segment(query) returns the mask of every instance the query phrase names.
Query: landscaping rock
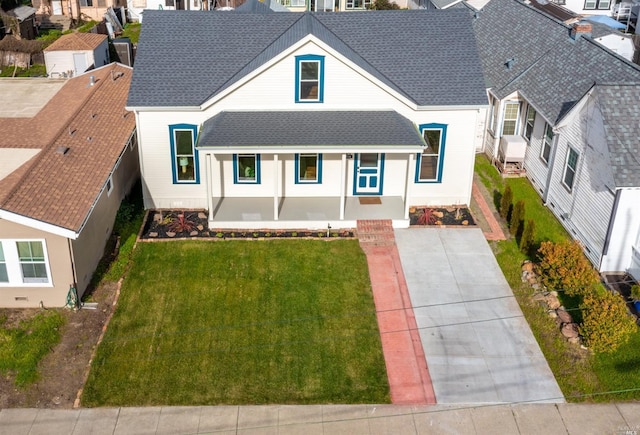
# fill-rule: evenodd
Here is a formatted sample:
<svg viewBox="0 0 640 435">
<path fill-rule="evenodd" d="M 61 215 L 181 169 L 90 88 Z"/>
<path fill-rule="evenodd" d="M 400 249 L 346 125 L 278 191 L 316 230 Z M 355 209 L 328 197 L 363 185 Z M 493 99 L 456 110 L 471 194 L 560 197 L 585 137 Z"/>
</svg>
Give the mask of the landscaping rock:
<svg viewBox="0 0 640 435">
<path fill-rule="evenodd" d="M 162 221 L 162 214 L 160 213 L 155 213 L 153 218 L 154 222 L 158 222 L 158 223 Z"/>
<path fill-rule="evenodd" d="M 197 225 L 197 229 L 200 231 L 203 231 L 204 227 L 203 225 Z"/>
<path fill-rule="evenodd" d="M 530 285 L 538 284 L 537 283 L 537 278 L 534 276 L 532 276 L 530 275 L 527 280 Z"/>
<path fill-rule="evenodd" d="M 467 220 L 463 220 L 462 223 L 462 225 L 467 226 L 469 225 L 469 221 Z"/>
<path fill-rule="evenodd" d="M 536 292 L 532 297 L 533 300 L 536 301 L 545 301 L 545 294 L 540 292 Z"/>
<path fill-rule="evenodd" d="M 527 272 L 532 273 L 534 272 L 534 263 L 533 263 L 529 260 L 525 260 L 522 265 L 522 270 Z"/>
<path fill-rule="evenodd" d="M 150 232 L 148 235 L 148 236 L 153 238 L 158 237 L 158 233 L 156 232 Z"/>
<path fill-rule="evenodd" d="M 200 233 L 199 232 L 194 230 L 195 231 L 191 231 L 190 234 L 191 237 L 196 236 Z"/>
<path fill-rule="evenodd" d="M 573 323 L 573 320 L 571 314 L 570 314 L 565 310 L 560 308 L 556 310 L 557 314 L 562 323 Z"/>
<path fill-rule="evenodd" d="M 206 219 L 207 217 L 205 213 L 203 212 L 199 212 L 198 214 L 198 218 L 201 219 Z"/>
<path fill-rule="evenodd" d="M 444 213 L 441 211 L 433 211 L 433 215 L 438 218 L 442 218 L 444 217 Z"/>
<path fill-rule="evenodd" d="M 553 310 L 555 310 L 561 306 L 561 304 L 557 297 L 557 295 L 553 295 L 552 293 L 545 295 L 545 301 L 549 308 Z"/>
<path fill-rule="evenodd" d="M 579 332 L 578 325 L 575 323 L 567 323 L 562 326 L 561 331 L 562 335 L 568 339 L 572 338 L 576 338 L 579 336 Z"/>
<path fill-rule="evenodd" d="M 556 297 L 558 297 L 558 292 L 554 290 L 550 291 L 549 293 L 552 295 Z"/>
<path fill-rule="evenodd" d="M 555 319 L 556 318 L 558 317 L 556 311 L 554 310 L 549 310 L 548 313 L 550 317 Z"/>
<path fill-rule="evenodd" d="M 174 232 L 166 232 L 166 234 L 167 236 L 172 238 L 175 237 L 176 233 Z"/>
<path fill-rule="evenodd" d="M 572 337 L 567 339 L 568 342 L 575 345 L 580 344 L 581 340 L 580 337 Z"/>
</svg>

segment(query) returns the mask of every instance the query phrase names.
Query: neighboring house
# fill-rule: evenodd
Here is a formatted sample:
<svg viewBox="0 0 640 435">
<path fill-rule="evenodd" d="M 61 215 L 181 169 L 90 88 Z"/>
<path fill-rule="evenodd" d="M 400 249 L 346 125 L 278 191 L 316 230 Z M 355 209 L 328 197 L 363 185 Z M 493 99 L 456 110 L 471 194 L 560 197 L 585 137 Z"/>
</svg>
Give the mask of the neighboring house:
<svg viewBox="0 0 640 435">
<path fill-rule="evenodd" d="M 635 45 L 631 34 L 623 33 L 604 24 L 597 22 L 591 22 L 592 29 L 591 36 L 595 41 L 606 47 L 613 52 L 630 61 L 633 62 L 635 51 Z"/>
<path fill-rule="evenodd" d="M 108 39 L 106 35 L 90 33 L 83 33 L 75 32 L 62 36 L 50 45 L 44 51 L 45 65 L 48 76 L 53 78 L 66 77 L 73 77 L 81 74 L 90 69 L 96 68 L 110 63 L 109 55 Z"/>
<path fill-rule="evenodd" d="M 492 107 L 487 116 L 484 150 L 494 160 L 513 144 L 525 143 L 523 159 L 526 174 L 543 201 L 573 237 L 582 243 L 587 256 L 601 272 L 629 272 L 640 279 L 640 143 L 638 139 L 640 116 L 637 102 L 640 95 L 640 69 L 597 43 L 590 37 L 591 25 L 577 22 L 572 28 L 516 0 L 493 0 L 481 11 L 475 14 L 474 26 L 479 46 Z M 529 31 L 522 31 L 517 25 L 526 21 Z"/>
<path fill-rule="evenodd" d="M 33 7 L 37 9 L 37 14 L 51 16 L 67 16 L 72 19 L 92 20 L 101 21 L 109 8 L 117 9 L 126 7 L 128 0 L 32 0 Z"/>
<path fill-rule="evenodd" d="M 145 208 L 207 209 L 210 227 L 245 228 L 300 228 L 355 227 L 357 219 L 391 219 L 396 227 L 409 225 L 409 207 L 417 205 L 470 204 L 475 144 L 480 145 L 479 122 L 485 118 L 487 98 L 470 18 L 466 10 L 440 11 L 373 11 L 347 14 L 281 13 L 261 14 L 146 11 L 127 108 L 135 112 L 138 129 Z"/>
<path fill-rule="evenodd" d="M 0 94 L 8 96 L 0 110 L 1 133 L 0 138 L 0 307 L 65 306 L 71 288 L 75 288 L 80 297 L 86 290 L 111 234 L 116 213 L 123 198 L 139 175 L 134 115 L 124 109 L 132 73 L 130 68 L 114 63 L 69 80 L 32 79 L 0 79 Z"/>
<path fill-rule="evenodd" d="M 616 3 L 616 0 L 550 0 L 550 2 L 558 4 L 579 15 L 587 16 L 588 15 L 603 15 L 612 16 L 612 12 Z"/>
<path fill-rule="evenodd" d="M 7 11 L 0 9 L 0 27 L 4 27 L 4 33 L 10 34 L 19 39 L 24 39 L 33 40 L 36 36 L 35 15 L 36 11 L 34 8 L 27 6 L 20 6 Z M 0 35 L 0 40 L 3 35 Z"/>
<path fill-rule="evenodd" d="M 216 5 L 221 6 L 225 6 L 235 7 L 235 3 L 241 4 L 240 0 L 220 0 L 216 1 L 208 0 L 126 0 L 127 6 L 127 16 L 130 21 L 142 22 L 145 10 L 212 10 Z"/>
</svg>

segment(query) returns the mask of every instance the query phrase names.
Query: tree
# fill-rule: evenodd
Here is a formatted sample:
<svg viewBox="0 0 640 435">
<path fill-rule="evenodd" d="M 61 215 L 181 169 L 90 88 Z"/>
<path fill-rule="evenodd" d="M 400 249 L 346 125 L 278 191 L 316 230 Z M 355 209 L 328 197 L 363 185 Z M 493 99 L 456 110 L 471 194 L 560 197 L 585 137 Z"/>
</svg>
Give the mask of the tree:
<svg viewBox="0 0 640 435">
<path fill-rule="evenodd" d="M 534 243 L 536 230 L 535 225 L 535 221 L 530 219 L 526 222 L 520 242 L 520 251 L 528 255 L 531 251 Z"/>
<path fill-rule="evenodd" d="M 606 291 L 585 295 L 582 306 L 583 320 L 580 331 L 588 347 L 597 353 L 614 351 L 628 340 L 631 334 L 638 330 L 633 319 L 628 313 L 624 300 L 618 295 Z"/>
<path fill-rule="evenodd" d="M 539 263 L 541 281 L 547 287 L 551 289 L 560 291 L 564 290 L 568 296 L 582 295 L 583 296 L 594 291 L 599 283 L 599 276 L 582 252 L 582 248 L 578 241 L 566 241 L 555 243 L 547 241 L 542 243 L 538 252 L 540 256 L 540 265 Z"/>
<path fill-rule="evenodd" d="M 394 3 L 389 0 L 375 0 L 369 8 L 373 10 L 397 10 L 401 8 L 398 5 Z"/>
<path fill-rule="evenodd" d="M 502 196 L 500 204 L 500 214 L 503 219 L 508 220 L 509 215 L 511 210 L 513 198 L 513 194 L 511 189 L 509 185 L 507 185 Z"/>
<path fill-rule="evenodd" d="M 518 240 L 521 236 L 521 232 L 524 221 L 525 209 L 525 204 L 523 200 L 518 200 L 513 209 L 510 221 L 509 229 L 512 235 Z"/>
</svg>

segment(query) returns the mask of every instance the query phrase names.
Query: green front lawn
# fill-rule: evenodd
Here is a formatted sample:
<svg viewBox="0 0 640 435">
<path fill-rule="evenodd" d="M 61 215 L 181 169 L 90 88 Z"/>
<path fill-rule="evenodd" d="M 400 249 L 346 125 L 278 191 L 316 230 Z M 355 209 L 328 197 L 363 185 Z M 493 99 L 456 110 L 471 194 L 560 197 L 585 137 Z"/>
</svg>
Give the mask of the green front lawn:
<svg viewBox="0 0 640 435">
<path fill-rule="evenodd" d="M 134 252 L 132 263 L 124 283 L 118 307 L 94 362 L 82 399 L 85 406 L 180 405 L 294 403 L 389 403 L 389 391 L 365 257 L 357 241 L 271 240 L 267 241 L 179 241 L 163 243 L 140 243 Z"/>
<path fill-rule="evenodd" d="M 624 399 L 640 399 L 640 331 L 633 335 L 629 343 L 621 347 L 615 353 L 592 355 L 567 342 L 561 335 L 555 322 L 539 304 L 531 302 L 532 288 L 521 282 L 521 263 L 526 259 L 536 260 L 521 253 L 514 238 L 498 242 L 491 242 L 492 249 L 501 268 L 514 293 L 559 385 L 568 401 L 592 401 L 605 402 Z M 512 187 L 514 204 L 519 200 L 525 200 L 525 220 L 532 219 L 536 221 L 536 243 L 548 240 L 556 242 L 570 237 L 555 217 L 542 203 L 541 198 L 526 178 L 515 178 L 503 179 L 484 155 L 477 155 L 475 169 L 476 173 L 485 186 L 494 196 L 494 206 L 508 183 Z M 572 310 L 572 305 L 577 301 L 565 298 L 563 302 L 568 309 Z M 614 394 L 610 392 L 636 388 L 636 391 Z M 574 318 L 579 317 L 579 313 L 572 311 Z"/>
</svg>

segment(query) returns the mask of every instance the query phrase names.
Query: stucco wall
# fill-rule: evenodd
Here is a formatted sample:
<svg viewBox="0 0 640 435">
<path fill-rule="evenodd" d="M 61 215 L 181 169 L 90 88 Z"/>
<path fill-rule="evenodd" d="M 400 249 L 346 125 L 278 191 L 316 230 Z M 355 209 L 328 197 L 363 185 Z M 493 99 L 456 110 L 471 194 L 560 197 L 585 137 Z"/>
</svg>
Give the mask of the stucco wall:
<svg viewBox="0 0 640 435">
<path fill-rule="evenodd" d="M 5 247 L 5 257 L 7 257 L 7 248 L 13 248 L 16 240 L 25 241 L 44 241 L 45 254 L 48 265 L 50 283 L 34 285 L 26 284 L 14 285 L 15 280 L 10 284 L 0 283 L 0 307 L 19 308 L 38 307 L 41 301 L 45 307 L 57 307 L 64 306 L 69 289 L 74 282 L 73 277 L 68 239 L 5 220 L 0 219 L 0 239 Z M 7 267 L 17 266 L 14 261 L 12 265 L 8 260 Z M 14 277 L 21 280 L 19 273 Z M 13 246 L 5 246 L 9 243 Z"/>
</svg>

